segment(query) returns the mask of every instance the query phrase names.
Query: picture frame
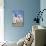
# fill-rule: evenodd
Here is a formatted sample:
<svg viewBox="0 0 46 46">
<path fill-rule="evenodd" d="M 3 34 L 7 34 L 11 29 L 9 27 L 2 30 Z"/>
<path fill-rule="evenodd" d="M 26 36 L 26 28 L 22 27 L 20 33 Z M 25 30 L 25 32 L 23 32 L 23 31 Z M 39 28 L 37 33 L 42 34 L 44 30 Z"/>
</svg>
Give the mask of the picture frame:
<svg viewBox="0 0 46 46">
<path fill-rule="evenodd" d="M 12 17 L 12 23 L 15 25 L 13 26 L 21 27 L 19 26 L 24 26 L 24 11 L 22 10 L 13 10 Z"/>
</svg>

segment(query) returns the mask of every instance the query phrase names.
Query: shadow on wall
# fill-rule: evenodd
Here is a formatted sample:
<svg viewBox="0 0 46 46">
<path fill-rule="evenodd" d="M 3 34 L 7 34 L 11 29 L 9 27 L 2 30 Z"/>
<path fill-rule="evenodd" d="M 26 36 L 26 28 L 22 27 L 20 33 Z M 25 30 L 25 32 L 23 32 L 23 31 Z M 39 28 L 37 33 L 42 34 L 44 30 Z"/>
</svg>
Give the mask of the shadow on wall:
<svg viewBox="0 0 46 46">
<path fill-rule="evenodd" d="M 34 14 L 36 13 L 32 13 L 35 11 L 36 12 L 35 8 L 36 9 L 40 9 L 40 0 L 4 0 L 5 3 L 3 4 L 5 5 L 4 12 L 4 31 L 5 29 L 4 33 L 5 37 L 4 39 L 8 41 L 17 41 L 21 38 L 25 36 L 32 28 L 32 19 L 36 16 L 38 16 Z M 24 11 L 24 27 L 13 27 L 12 24 L 12 10 L 16 9 L 15 10 L 19 9 L 23 9 Z M 33 10 L 33 11 L 32 12 L 32 10 Z"/>
</svg>

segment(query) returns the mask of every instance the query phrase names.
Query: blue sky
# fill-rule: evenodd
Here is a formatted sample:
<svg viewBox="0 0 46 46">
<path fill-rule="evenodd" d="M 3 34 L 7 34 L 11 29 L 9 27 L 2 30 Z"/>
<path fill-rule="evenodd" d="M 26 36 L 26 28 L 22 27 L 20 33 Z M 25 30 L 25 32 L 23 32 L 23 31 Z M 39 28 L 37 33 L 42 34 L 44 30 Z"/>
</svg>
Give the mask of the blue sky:
<svg viewBox="0 0 46 46">
<path fill-rule="evenodd" d="M 15 16 L 20 15 L 23 17 L 24 15 L 24 11 L 22 10 L 13 10 L 13 13 Z"/>
</svg>

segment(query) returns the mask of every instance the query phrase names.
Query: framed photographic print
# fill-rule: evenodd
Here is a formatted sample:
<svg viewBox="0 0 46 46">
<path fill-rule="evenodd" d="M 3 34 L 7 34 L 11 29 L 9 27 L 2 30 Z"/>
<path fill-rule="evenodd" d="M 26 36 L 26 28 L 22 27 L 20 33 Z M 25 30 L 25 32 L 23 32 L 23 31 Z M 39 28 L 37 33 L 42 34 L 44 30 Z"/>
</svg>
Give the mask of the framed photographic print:
<svg viewBox="0 0 46 46">
<path fill-rule="evenodd" d="M 24 11 L 22 10 L 17 10 L 15 11 L 14 9 L 12 16 L 12 22 L 14 25 L 15 26 L 24 26 Z"/>
</svg>

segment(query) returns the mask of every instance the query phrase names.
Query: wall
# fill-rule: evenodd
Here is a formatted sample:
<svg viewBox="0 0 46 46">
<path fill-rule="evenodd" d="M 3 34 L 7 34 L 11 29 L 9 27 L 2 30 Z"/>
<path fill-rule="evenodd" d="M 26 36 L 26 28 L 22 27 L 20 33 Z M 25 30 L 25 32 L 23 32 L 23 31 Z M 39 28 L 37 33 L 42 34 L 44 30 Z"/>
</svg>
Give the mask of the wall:
<svg viewBox="0 0 46 46">
<path fill-rule="evenodd" d="M 42 16 L 43 18 L 43 23 L 41 20 L 40 25 L 41 25 L 46 27 L 46 19 L 45 21 L 46 17 L 46 11 L 44 11 Z M 41 0 L 40 3 L 40 7 L 41 11 L 44 9 L 46 9 L 46 0 Z"/>
<path fill-rule="evenodd" d="M 10 41 L 17 41 L 21 38 L 25 36 L 30 30 L 31 32 L 32 24 L 32 19 L 33 21 L 34 17 L 36 17 L 36 16 L 35 12 L 39 11 L 40 7 L 40 0 L 4 0 L 4 30 L 5 40 Z M 19 9 L 23 9 L 24 11 L 24 27 L 14 27 L 12 24 L 12 10 L 16 9 L 15 10 Z"/>
</svg>

